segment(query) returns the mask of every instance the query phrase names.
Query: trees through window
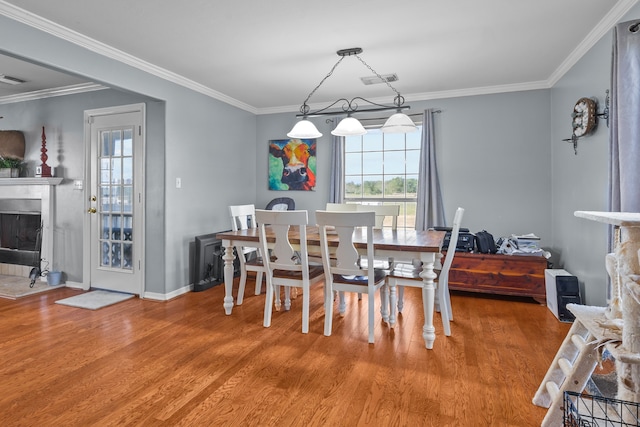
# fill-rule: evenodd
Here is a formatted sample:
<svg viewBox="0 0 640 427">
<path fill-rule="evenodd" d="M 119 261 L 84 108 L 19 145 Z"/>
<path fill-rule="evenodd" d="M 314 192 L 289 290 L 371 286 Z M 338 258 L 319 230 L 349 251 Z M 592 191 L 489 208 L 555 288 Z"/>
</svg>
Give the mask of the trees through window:
<svg viewBox="0 0 640 427">
<path fill-rule="evenodd" d="M 414 228 L 417 197 L 418 171 L 420 153 L 421 125 L 419 131 L 405 134 L 384 134 L 378 129 L 369 129 L 366 135 L 345 137 L 344 167 L 345 203 L 380 204 L 397 204 L 401 205 L 398 227 Z"/>
</svg>

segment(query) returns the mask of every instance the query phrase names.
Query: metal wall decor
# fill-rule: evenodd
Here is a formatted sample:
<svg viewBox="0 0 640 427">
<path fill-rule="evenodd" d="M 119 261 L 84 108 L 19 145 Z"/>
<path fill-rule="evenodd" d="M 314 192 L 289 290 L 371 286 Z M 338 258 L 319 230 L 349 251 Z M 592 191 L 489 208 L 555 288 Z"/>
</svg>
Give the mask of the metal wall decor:
<svg viewBox="0 0 640 427">
<path fill-rule="evenodd" d="M 597 98 L 588 98 L 584 97 L 579 99 L 574 106 L 573 111 L 571 115 L 572 119 L 572 133 L 571 137 L 563 140 L 572 143 L 574 148 L 574 154 L 577 155 L 577 144 L 579 138 L 590 135 L 597 129 L 598 119 L 603 117 L 606 121 L 607 127 L 609 126 L 609 90 L 606 90 L 605 105 L 604 111 L 598 114 L 598 107 Z"/>
</svg>

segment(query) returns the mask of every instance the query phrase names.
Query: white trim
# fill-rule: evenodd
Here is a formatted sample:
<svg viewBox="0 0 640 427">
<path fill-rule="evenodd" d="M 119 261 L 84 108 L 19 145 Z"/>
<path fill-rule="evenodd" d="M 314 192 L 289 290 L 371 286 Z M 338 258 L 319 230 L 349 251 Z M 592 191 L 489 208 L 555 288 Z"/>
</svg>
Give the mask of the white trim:
<svg viewBox="0 0 640 427">
<path fill-rule="evenodd" d="M 135 104 L 103 108 L 84 111 L 84 143 L 85 157 L 84 172 L 85 192 L 90 192 L 91 184 L 91 126 L 92 118 L 106 115 L 139 112 L 142 116 L 141 130 L 142 158 L 143 171 L 146 163 L 146 107 L 144 103 Z M 140 215 L 142 225 L 140 229 L 141 242 L 138 248 L 140 253 L 138 260 L 134 260 L 134 264 L 139 260 L 140 276 L 140 287 L 138 295 L 143 295 L 145 291 L 146 239 L 145 229 L 146 217 L 146 183 L 145 174 L 143 173 L 136 179 L 140 184 L 137 192 L 141 194 L 141 212 L 135 215 Z M 83 230 L 83 251 L 85 255 L 83 262 L 83 290 L 89 290 L 91 283 L 91 219 L 89 215 L 84 215 Z M 90 197 L 84 197 L 84 212 L 88 211 L 91 206 Z"/>
<path fill-rule="evenodd" d="M 145 61 L 98 41 L 13 5 L 0 0 L 0 14 L 56 37 L 87 49 L 91 51 L 141 70 L 161 78 L 185 87 L 246 111 L 256 114 L 256 108 L 180 75 Z"/>
<path fill-rule="evenodd" d="M 299 105 L 267 108 L 256 108 L 180 75 L 142 60 L 124 52 L 13 5 L 0 0 L 0 14 L 59 38 L 85 48 L 91 51 L 110 58 L 195 91 L 254 114 L 259 115 L 292 112 L 299 110 Z M 609 12 L 593 29 L 588 35 L 551 75 L 546 81 L 529 82 L 507 85 L 492 86 L 445 91 L 421 93 L 404 95 L 407 101 L 417 101 L 519 91 L 552 88 L 566 72 L 626 14 L 639 0 L 619 0 Z M 323 106 L 310 105 L 313 110 Z"/>
<path fill-rule="evenodd" d="M 547 81 L 551 88 L 608 32 L 615 26 L 618 22 L 639 0 L 619 0 L 609 12 L 592 30 L 552 74 Z"/>
<path fill-rule="evenodd" d="M 188 285 L 183 287 L 166 294 L 162 294 L 153 292 L 145 292 L 143 298 L 146 299 L 161 301 L 166 301 L 172 299 L 189 292 L 193 291 L 193 285 Z"/>
<path fill-rule="evenodd" d="M 41 90 L 0 97 L 0 104 L 5 104 L 21 102 L 41 99 L 59 96 L 70 95 L 106 89 L 109 88 L 99 84 L 93 83 L 85 83 L 49 89 Z"/>
</svg>

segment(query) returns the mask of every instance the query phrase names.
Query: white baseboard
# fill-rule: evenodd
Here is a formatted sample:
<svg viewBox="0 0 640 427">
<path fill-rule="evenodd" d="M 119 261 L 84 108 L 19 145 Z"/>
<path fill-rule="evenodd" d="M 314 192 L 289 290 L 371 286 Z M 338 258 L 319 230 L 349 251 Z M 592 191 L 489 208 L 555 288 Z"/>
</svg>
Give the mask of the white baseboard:
<svg viewBox="0 0 640 427">
<path fill-rule="evenodd" d="M 193 289 L 193 285 L 188 285 L 181 288 L 171 292 L 167 294 L 163 294 L 152 292 L 144 292 L 142 298 L 147 299 L 161 301 L 166 301 L 192 291 Z"/>
<path fill-rule="evenodd" d="M 166 301 L 177 297 L 181 295 L 193 291 L 193 285 L 186 285 L 186 286 L 171 292 L 167 294 L 163 294 L 154 292 L 144 292 L 141 298 L 145 299 L 161 301 Z M 70 282 L 68 281 L 64 283 L 65 286 L 76 289 L 86 290 L 84 283 L 74 282 Z"/>
</svg>

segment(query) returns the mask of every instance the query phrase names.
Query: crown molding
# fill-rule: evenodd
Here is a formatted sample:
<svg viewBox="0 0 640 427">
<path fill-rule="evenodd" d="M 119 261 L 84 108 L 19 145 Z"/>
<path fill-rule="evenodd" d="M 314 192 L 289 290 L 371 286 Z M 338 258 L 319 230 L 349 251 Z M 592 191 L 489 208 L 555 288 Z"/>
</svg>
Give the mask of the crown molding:
<svg viewBox="0 0 640 427">
<path fill-rule="evenodd" d="M 10 4 L 0 0 L 0 14 L 51 35 L 156 76 L 254 114 L 259 115 L 295 112 L 299 110 L 300 105 L 264 108 L 256 108 L 170 71 L 147 62 L 34 14 Z M 419 101 L 448 98 L 551 88 L 628 12 L 639 0 L 619 0 L 611 10 L 550 76 L 547 81 L 543 81 L 446 91 L 412 94 L 405 95 L 405 101 Z M 19 102 L 19 99 L 6 101 L 8 97 L 2 97 L 0 103 Z M 309 106 L 313 109 L 322 108 L 322 104 Z M 388 99 L 374 100 L 374 102 L 388 102 Z M 59 96 L 52 94 L 48 96 Z"/>
<path fill-rule="evenodd" d="M 548 80 L 550 87 L 554 86 L 592 47 L 620 21 L 624 16 L 639 0 L 619 0 L 609 12 L 590 32 L 551 75 Z"/>
<path fill-rule="evenodd" d="M 256 109 L 249 105 L 184 77 L 163 68 L 159 67 L 105 44 L 62 26 L 44 18 L 0 0 L 0 14 L 41 31 L 79 46 L 96 53 L 136 68 L 163 79 L 203 94 L 256 115 Z"/>
<path fill-rule="evenodd" d="M 41 99 L 59 96 L 69 95 L 101 90 L 109 88 L 99 84 L 93 83 L 85 83 L 49 89 L 41 90 L 0 97 L 0 105 Z"/>
</svg>

